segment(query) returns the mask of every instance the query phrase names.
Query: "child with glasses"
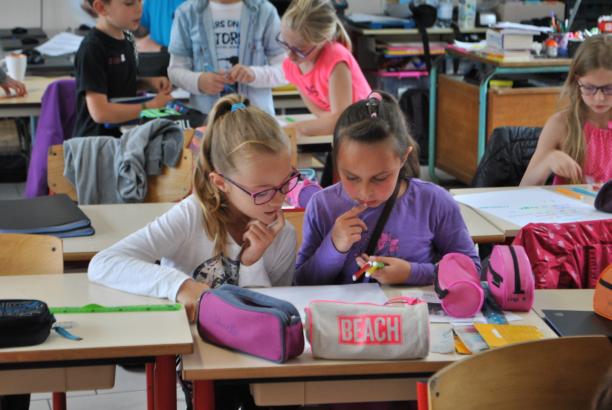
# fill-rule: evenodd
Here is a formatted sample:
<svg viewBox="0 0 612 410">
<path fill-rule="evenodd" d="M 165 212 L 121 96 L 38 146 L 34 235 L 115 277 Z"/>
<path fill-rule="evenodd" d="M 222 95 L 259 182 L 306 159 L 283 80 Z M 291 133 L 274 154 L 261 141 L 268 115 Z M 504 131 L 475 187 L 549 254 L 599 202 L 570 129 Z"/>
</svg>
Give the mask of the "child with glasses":
<svg viewBox="0 0 612 410">
<path fill-rule="evenodd" d="M 147 226 L 99 253 L 91 261 L 88 272 L 90 280 L 124 291 L 172 300 L 183 304 L 193 321 L 197 299 L 206 289 L 227 283 L 243 286 L 278 286 L 292 284 L 297 241 L 294 228 L 285 222 L 281 208 L 285 195 L 297 185 L 300 176 L 290 164 L 290 145 L 275 119 L 256 107 L 250 106 L 247 100 L 234 94 L 221 98 L 211 112 L 198 158 L 194 179 L 194 193 Z"/>
<path fill-rule="evenodd" d="M 359 65 L 351 53 L 351 43 L 347 33 L 337 16 L 332 3 L 328 0 L 293 0 L 281 19 L 281 31 L 277 41 L 288 51 L 288 57 L 283 63 L 283 70 L 288 81 L 296 85 L 307 107 L 318 118 L 290 124 L 302 135 L 328 135 L 332 133 L 336 122 L 342 111 L 352 103 L 367 97 L 371 89 L 363 74 Z"/>
<path fill-rule="evenodd" d="M 333 150 L 334 163 L 341 181 L 314 195 L 307 206 L 303 229 L 303 242 L 297 257 L 295 281 L 299 285 L 312 285 L 354 283 L 353 275 L 367 263 L 378 262 L 384 264 L 383 268 L 374 271 L 366 281 L 374 279 L 383 284 L 428 285 L 433 283 L 435 263 L 438 257 L 450 252 L 465 253 L 480 267 L 479 259 L 457 204 L 447 192 L 439 186 L 419 179 L 418 146 L 408 132 L 404 117 L 396 100 L 386 92 L 374 93 L 368 98 L 352 104 L 341 115 L 334 131 Z"/>
<path fill-rule="evenodd" d="M 606 182 L 612 178 L 612 35 L 605 34 L 588 38 L 579 48 L 571 64 L 569 72 L 563 88 L 560 100 L 566 104 L 564 108 L 549 118 L 540 135 L 536 150 L 521 181 L 521 186 L 534 185 L 543 185 L 552 173 L 556 184 L 569 183 L 577 184 Z"/>
<path fill-rule="evenodd" d="M 271 88 L 286 83 L 281 65 L 286 55 L 282 47 L 276 40 L 276 36 L 279 31 L 280 19 L 274 6 L 266 0 L 188 0 L 176 10 L 170 37 L 169 51 L 171 56 L 168 73 L 172 83 L 190 93 L 190 104 L 202 112 L 208 113 L 219 97 L 231 93 L 238 93 L 247 97 L 252 104 L 274 116 L 274 109 Z"/>
</svg>

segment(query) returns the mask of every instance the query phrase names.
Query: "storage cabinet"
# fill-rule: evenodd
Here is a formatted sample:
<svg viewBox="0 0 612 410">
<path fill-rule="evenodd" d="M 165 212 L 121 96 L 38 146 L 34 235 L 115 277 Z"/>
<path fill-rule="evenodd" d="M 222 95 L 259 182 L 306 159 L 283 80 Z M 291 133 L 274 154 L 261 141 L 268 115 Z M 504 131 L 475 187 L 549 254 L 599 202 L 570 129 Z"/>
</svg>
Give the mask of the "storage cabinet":
<svg viewBox="0 0 612 410">
<path fill-rule="evenodd" d="M 476 172 L 478 161 L 479 91 L 479 86 L 467 83 L 460 78 L 447 75 L 438 76 L 436 111 L 436 167 L 452 175 L 462 182 L 468 185 Z M 490 135 L 493 129 L 503 126 L 543 126 L 549 116 L 558 110 L 558 99 L 561 87 L 489 89 L 487 94 L 486 135 Z"/>
</svg>

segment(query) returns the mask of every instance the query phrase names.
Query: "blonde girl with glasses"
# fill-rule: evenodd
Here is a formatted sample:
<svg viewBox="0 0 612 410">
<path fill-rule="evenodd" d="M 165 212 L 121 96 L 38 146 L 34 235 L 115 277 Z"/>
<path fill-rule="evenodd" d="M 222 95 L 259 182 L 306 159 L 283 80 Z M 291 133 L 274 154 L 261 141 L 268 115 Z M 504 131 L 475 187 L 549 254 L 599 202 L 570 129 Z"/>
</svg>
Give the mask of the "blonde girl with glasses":
<svg viewBox="0 0 612 410">
<path fill-rule="evenodd" d="M 88 273 L 90 280 L 124 291 L 176 301 L 184 305 L 191 321 L 194 317 L 194 307 L 199 297 L 206 289 L 228 283 L 244 286 L 284 286 L 292 283 L 296 250 L 296 235 L 293 227 L 285 221 L 281 208 L 286 194 L 297 185 L 300 176 L 290 164 L 290 145 L 275 119 L 233 93 L 220 99 L 211 111 L 194 176 L 194 193 L 182 201 L 152 223 L 96 255 L 90 263 Z"/>
<path fill-rule="evenodd" d="M 317 118 L 292 124 L 301 135 L 328 135 L 332 133 L 336 122 L 343 110 L 353 103 L 367 97 L 371 89 L 363 74 L 359 65 L 351 53 L 351 43 L 347 33 L 336 15 L 334 7 L 329 0 L 293 0 L 281 20 L 281 31 L 277 39 L 279 44 L 283 46 L 288 53 L 288 57 L 283 63 L 283 70 L 288 81 L 296 85 L 307 107 Z"/>
<path fill-rule="evenodd" d="M 550 175 L 554 175 L 553 184 L 573 183 L 573 184 L 606 182 L 612 178 L 612 35 L 598 35 L 587 39 L 579 48 L 573 60 L 561 94 L 561 101 L 566 103 L 564 109 L 554 114 L 546 123 L 539 138 L 536 150 L 521 181 L 521 186 L 544 185 Z"/>
</svg>

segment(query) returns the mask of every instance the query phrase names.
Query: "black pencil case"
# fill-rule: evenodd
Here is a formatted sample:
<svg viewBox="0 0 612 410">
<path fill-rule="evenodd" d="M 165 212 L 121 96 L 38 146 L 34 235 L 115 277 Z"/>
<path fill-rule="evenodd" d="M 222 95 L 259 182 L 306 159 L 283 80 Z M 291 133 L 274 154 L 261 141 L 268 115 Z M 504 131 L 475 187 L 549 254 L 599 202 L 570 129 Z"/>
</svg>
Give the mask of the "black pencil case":
<svg viewBox="0 0 612 410">
<path fill-rule="evenodd" d="M 13 347 L 34 345 L 43 343 L 48 338 L 55 319 L 54 315 L 51 313 L 46 303 L 39 300 L 4 299 L 0 301 L 0 348 L 7 347 Z"/>
</svg>

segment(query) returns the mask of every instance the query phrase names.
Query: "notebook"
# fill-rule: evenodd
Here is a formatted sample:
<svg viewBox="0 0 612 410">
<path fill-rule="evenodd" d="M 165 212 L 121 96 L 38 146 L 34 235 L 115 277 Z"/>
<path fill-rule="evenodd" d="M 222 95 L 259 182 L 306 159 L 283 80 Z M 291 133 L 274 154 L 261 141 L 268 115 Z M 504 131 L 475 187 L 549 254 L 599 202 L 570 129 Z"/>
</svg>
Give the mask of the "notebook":
<svg viewBox="0 0 612 410">
<path fill-rule="evenodd" d="M 48 234 L 61 233 L 65 236 L 77 234 L 88 235 L 94 234 L 90 224 L 90 220 L 66 194 L 58 194 L 60 195 L 45 196 L 28 199 L 6 200 L 0 201 L 0 233 Z M 81 232 L 71 232 L 79 229 Z M 86 230 L 83 228 L 91 228 Z"/>
<path fill-rule="evenodd" d="M 554 310 L 542 310 L 545 316 L 545 320 L 554 331 L 560 336 L 596 335 L 604 335 L 612 338 L 612 321 L 598 315 L 591 311 Z"/>
</svg>

